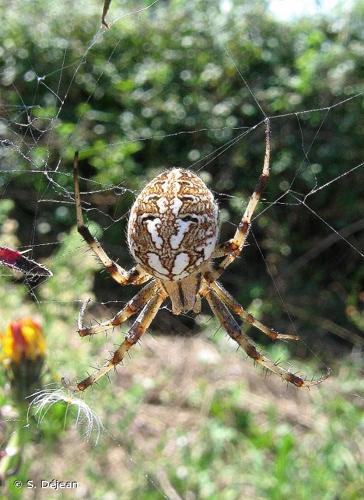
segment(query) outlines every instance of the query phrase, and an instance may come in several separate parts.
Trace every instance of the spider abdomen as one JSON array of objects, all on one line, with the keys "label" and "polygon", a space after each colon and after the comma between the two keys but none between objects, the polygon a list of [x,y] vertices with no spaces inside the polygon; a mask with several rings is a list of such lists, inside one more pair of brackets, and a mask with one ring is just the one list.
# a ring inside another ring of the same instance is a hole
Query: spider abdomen
[{"label": "spider abdomen", "polygon": [[131,211],[128,227],[128,240],[130,251],[137,262],[149,273],[162,280],[173,281],[181,280],[192,274],[196,273],[199,269],[210,257],[215,248],[218,234],[218,207],[211,192],[200,178],[191,171],[179,169],[172,169],[161,174],[147,184],[136,199]]}]

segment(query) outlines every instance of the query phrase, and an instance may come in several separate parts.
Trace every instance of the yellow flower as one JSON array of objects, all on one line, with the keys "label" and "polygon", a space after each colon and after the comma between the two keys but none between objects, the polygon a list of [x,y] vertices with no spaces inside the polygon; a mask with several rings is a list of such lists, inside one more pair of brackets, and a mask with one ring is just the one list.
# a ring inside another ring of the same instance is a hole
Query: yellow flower
[{"label": "yellow flower", "polygon": [[24,359],[34,361],[40,358],[44,358],[46,346],[41,327],[37,322],[30,318],[24,318],[10,323],[9,323],[4,333],[0,333],[0,345],[1,349],[0,354],[0,360],[6,363],[12,362],[18,364]]}]

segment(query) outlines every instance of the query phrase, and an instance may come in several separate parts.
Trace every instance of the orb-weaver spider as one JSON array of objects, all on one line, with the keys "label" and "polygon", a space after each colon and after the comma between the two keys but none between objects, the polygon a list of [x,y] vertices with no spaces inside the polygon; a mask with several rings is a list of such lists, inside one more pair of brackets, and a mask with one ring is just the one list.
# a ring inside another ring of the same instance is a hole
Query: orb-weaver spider
[{"label": "orb-weaver spider", "polygon": [[137,285],[148,283],[111,320],[85,328],[80,321],[78,333],[83,337],[96,334],[119,325],[134,315],[138,315],[118,349],[103,367],[77,384],[74,390],[83,391],[120,363],[131,347],[135,345],[150,325],[164,301],[169,297],[172,304],[172,313],[178,315],[189,311],[200,312],[201,298],[206,299],[212,311],[231,338],[257,363],[298,387],[310,387],[327,378],[328,374],[316,380],[308,381],[286,370],[259,352],[251,340],[241,330],[233,315],[249,323],[274,340],[299,340],[298,336],[290,334],[281,334],[263,324],[246,311],[222,286],[217,280],[225,270],[243,250],[248,234],[253,214],[269,177],[270,151],[270,123],[266,118],[266,137],[265,154],[262,172],[233,238],[218,245],[218,206],[211,192],[197,175],[191,171],[176,168],[163,172],[147,184],[137,197],[131,209],[128,227],[128,243],[130,251],[137,264],[129,272],[111,260],[95,237],[91,233],[84,223],[80,195],[78,173],[78,153],[74,160],[74,184],[78,231],[115,281],[122,285]]}]

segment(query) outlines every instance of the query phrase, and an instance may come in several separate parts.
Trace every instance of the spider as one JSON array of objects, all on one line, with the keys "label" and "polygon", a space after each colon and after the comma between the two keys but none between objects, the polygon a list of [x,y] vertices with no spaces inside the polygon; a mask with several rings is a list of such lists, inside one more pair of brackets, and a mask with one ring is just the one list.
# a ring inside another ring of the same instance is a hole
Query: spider
[{"label": "spider", "polygon": [[75,385],[74,391],[84,391],[123,361],[126,354],[140,339],[149,327],[161,306],[169,296],[172,306],[172,313],[177,315],[191,311],[199,314],[201,307],[201,298],[206,299],[213,313],[231,338],[258,364],[298,387],[310,387],[327,378],[328,374],[316,380],[309,381],[286,370],[259,352],[247,335],[242,332],[234,316],[238,317],[255,327],[273,340],[299,340],[298,336],[290,334],[281,334],[263,324],[246,311],[217,280],[228,266],[240,255],[246,242],[253,214],[269,178],[270,150],[270,126],[268,117],[265,121],[265,154],[262,172],[233,238],[218,245],[218,206],[211,192],[200,178],[192,171],[176,168],[163,172],[147,184],[137,197],[131,209],[127,230],[128,246],[136,264],[131,270],[127,271],[111,260],[95,237],[90,232],[84,222],[81,203],[78,173],[78,153],[75,154],[73,169],[75,199],[78,231],[114,280],[121,285],[146,285],[110,320],[88,327],[83,326],[80,315],[78,332],[81,337],[94,335],[121,324],[134,315],[138,316],[126,335],[124,340],[103,367]]}]

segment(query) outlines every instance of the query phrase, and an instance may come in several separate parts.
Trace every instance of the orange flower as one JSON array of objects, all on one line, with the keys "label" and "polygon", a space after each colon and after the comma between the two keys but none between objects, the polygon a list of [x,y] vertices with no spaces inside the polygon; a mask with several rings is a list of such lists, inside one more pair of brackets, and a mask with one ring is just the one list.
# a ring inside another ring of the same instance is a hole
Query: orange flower
[{"label": "orange flower", "polygon": [[40,358],[43,359],[45,354],[45,348],[46,346],[41,327],[37,322],[30,318],[25,318],[9,323],[4,333],[0,333],[0,360],[7,364],[12,362],[18,364],[24,359],[34,361]]}]

